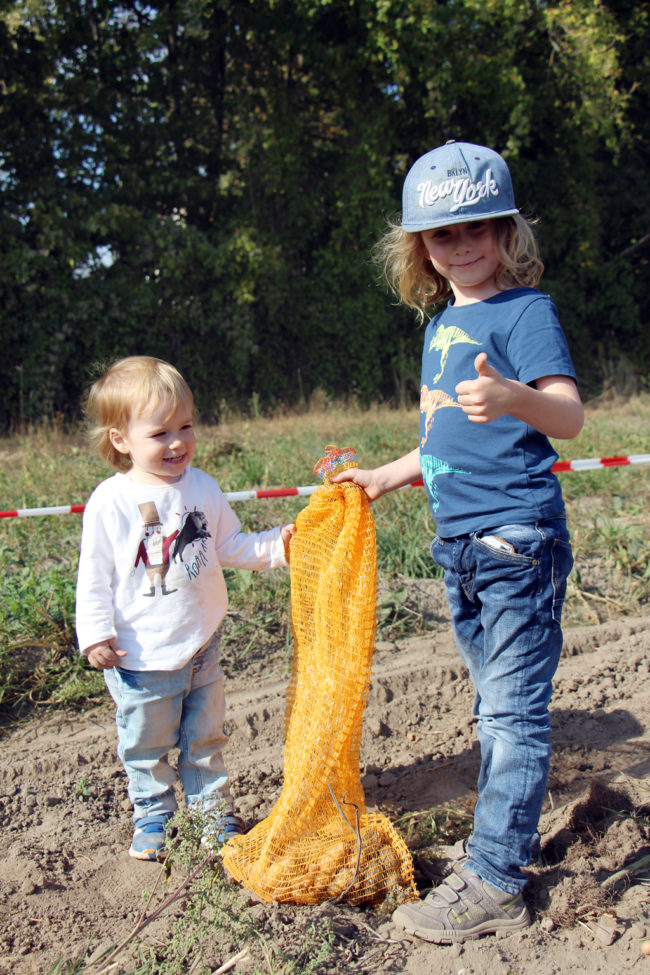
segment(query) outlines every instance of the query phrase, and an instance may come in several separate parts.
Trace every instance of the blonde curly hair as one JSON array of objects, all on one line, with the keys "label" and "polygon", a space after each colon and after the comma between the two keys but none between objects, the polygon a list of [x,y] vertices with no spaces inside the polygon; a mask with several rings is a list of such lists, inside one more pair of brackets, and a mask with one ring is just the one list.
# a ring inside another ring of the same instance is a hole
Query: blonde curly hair
[{"label": "blonde curly hair", "polygon": [[[387,231],[373,249],[373,259],[380,268],[387,283],[402,303],[414,309],[422,322],[427,318],[427,308],[451,297],[453,293],[449,282],[436,271],[429,259],[419,232],[406,232],[396,220],[389,222]],[[502,262],[496,273],[496,284],[500,291],[514,287],[536,287],[544,269],[532,223],[519,214],[494,218],[497,248]]]},{"label": "blonde curly hair", "polygon": [[157,408],[161,402],[169,402],[169,418],[181,407],[188,406],[194,410],[193,396],[189,386],[174,366],[162,360],[148,356],[132,356],[114,362],[91,387],[84,403],[86,416],[92,425],[89,430],[89,439],[102,458],[118,471],[128,470],[131,466],[130,456],[121,453],[114,447],[110,436],[111,430],[118,430],[125,435],[130,419]]}]

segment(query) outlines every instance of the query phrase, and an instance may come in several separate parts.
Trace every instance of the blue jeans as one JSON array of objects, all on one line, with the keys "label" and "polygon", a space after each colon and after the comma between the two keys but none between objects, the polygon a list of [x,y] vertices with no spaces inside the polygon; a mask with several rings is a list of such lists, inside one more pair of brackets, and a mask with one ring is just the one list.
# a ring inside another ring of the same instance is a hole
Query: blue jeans
[{"label": "blue jeans", "polygon": [[562,646],[561,614],[568,576],[573,564],[569,537],[564,519],[553,519],[535,524],[507,525],[453,539],[435,538],[430,551],[443,570],[457,648],[469,671],[475,691],[474,707],[481,758],[473,832],[468,844],[469,866],[487,882],[504,891],[516,894],[527,884],[521,868],[529,864],[538,839],[537,828],[546,787],[551,749],[548,705]]},{"label": "blue jeans", "polygon": [[129,795],[134,808],[134,821],[147,816],[175,812],[177,805],[173,787],[177,775],[169,763],[169,750],[179,747],[178,770],[188,806],[199,803],[204,810],[221,806],[223,800],[229,809],[232,805],[228,776],[222,754],[227,738],[223,729],[225,710],[224,674],[219,664],[219,640],[215,634],[182,669],[171,671],[129,671],[118,667],[104,671],[105,680],[115,704],[118,735],[118,754],[127,773]]}]

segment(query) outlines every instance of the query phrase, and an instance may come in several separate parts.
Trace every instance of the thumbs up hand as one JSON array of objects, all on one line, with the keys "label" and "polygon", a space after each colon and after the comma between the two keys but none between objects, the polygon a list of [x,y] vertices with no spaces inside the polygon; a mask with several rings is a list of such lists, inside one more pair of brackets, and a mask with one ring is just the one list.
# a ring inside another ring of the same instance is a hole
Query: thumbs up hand
[{"label": "thumbs up hand", "polygon": [[515,381],[506,379],[493,367],[488,362],[487,354],[483,352],[477,355],[474,361],[477,378],[460,382],[455,388],[460,405],[470,421],[477,423],[488,423],[508,412],[513,399]]}]

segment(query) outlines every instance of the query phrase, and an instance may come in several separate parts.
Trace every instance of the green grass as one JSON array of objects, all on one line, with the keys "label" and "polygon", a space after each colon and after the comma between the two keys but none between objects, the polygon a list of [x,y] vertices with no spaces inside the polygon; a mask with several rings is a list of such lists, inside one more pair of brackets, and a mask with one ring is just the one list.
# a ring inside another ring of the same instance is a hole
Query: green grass
[{"label": "green grass", "polygon": [[[617,615],[646,613],[650,592],[650,464],[560,475],[572,537],[575,562],[575,569],[570,579],[564,617],[565,624],[598,623]],[[555,446],[562,459],[600,457],[650,453],[650,397],[644,395],[624,401],[611,400],[593,404],[587,411],[585,426],[579,437],[569,442],[557,442]]]},{"label": "green grass", "polygon": [[[74,593],[81,520],[78,515],[0,520],[0,710],[18,716],[33,706],[81,705],[104,694],[102,676],[87,667],[75,650]],[[327,442],[356,447],[361,466],[374,466],[402,455],[417,443],[417,410],[328,406],[298,414],[231,420],[218,427],[199,427],[195,463],[217,478],[225,491],[316,484],[312,469]],[[576,568],[570,582],[564,623],[599,622],[615,614],[643,612],[650,594],[650,465],[561,474],[573,539]],[[84,503],[98,482],[112,473],[87,450],[80,432],[48,426],[0,441],[0,497],[7,508]],[[429,543],[435,529],[422,489],[414,488],[388,494],[373,506],[377,534],[378,566],[382,595],[378,613],[380,632],[393,637],[416,632],[423,620],[407,606],[404,580],[431,577],[438,573],[429,556]],[[269,653],[269,672],[287,670],[291,657],[288,572],[256,573],[228,570],[227,577],[232,609],[222,631],[225,667],[236,671],[251,654]],[[650,452],[650,397],[644,396],[625,402],[611,402],[589,408],[585,428],[577,440],[555,444],[562,459]],[[233,503],[246,529],[258,530],[294,519],[309,499],[289,498]]]}]

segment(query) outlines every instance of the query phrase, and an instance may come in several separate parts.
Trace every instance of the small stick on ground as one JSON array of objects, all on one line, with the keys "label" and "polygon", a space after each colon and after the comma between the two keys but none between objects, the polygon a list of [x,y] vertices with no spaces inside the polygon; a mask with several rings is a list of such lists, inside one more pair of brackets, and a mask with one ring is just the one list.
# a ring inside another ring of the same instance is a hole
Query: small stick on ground
[{"label": "small stick on ground", "polygon": [[162,878],[166,872],[166,864],[162,865],[154,886],[135,926],[127,937],[111,951],[98,968],[92,962],[84,966],[82,972],[94,972],[94,975],[105,975],[111,968],[115,967],[113,963],[120,953],[150,924],[155,920],[184,893],[189,885],[202,871],[212,856],[211,854],[204,858],[172,893],[147,917],[147,911]]},{"label": "small stick on ground", "polygon": [[646,867],[650,867],[650,855],[646,855],[628,866],[614,873],[601,882],[600,886],[604,888],[608,888],[615,885],[622,880],[628,880],[636,873]]},{"label": "small stick on ground", "polygon": [[222,975],[234,968],[237,963],[248,955],[248,948],[243,948],[236,954],[218,968],[212,975]]}]

